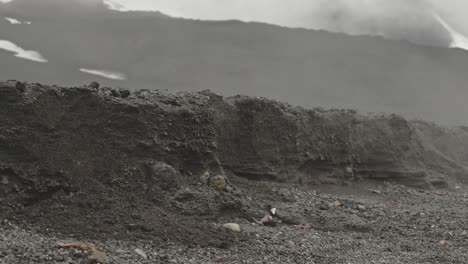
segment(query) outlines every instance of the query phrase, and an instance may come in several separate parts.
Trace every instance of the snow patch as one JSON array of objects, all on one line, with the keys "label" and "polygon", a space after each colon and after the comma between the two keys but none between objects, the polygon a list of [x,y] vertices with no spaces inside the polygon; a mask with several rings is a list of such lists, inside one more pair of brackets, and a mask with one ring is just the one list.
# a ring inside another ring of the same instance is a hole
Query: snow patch
[{"label": "snow patch", "polygon": [[16,19],[8,17],[5,17],[5,21],[6,20],[11,24],[22,24],[22,22]]},{"label": "snow patch", "polygon": [[7,40],[0,40],[0,49],[2,49],[16,54],[13,56],[20,58],[37,62],[45,63],[49,61],[43,57],[39,52],[31,50],[26,50],[24,49],[12,42]]},{"label": "snow patch", "polygon": [[33,23],[29,21],[21,21],[17,19],[9,17],[5,17],[4,19],[6,20],[11,24],[18,25],[22,24],[26,24],[29,25]]},{"label": "snow patch", "polygon": [[95,75],[103,77],[110,79],[117,80],[126,80],[127,78],[125,75],[125,74],[117,72],[105,70],[88,69],[84,68],[80,68],[80,71],[86,73]]},{"label": "snow patch", "polygon": [[468,38],[462,34],[458,32],[449,24],[444,20],[438,14],[434,12],[433,14],[435,19],[446,29],[451,36],[452,39],[452,43],[450,44],[450,48],[458,48],[466,50],[468,50]]},{"label": "snow patch", "polygon": [[112,0],[104,0],[103,2],[109,9],[118,11],[125,12],[130,11],[124,7],[125,6],[121,4]]}]

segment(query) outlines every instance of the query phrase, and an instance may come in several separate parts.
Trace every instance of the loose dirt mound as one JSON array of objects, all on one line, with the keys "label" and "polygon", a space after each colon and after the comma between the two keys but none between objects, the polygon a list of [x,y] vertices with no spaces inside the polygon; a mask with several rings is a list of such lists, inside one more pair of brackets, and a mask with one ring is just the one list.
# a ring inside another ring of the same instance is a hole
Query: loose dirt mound
[{"label": "loose dirt mound", "polygon": [[[216,156],[216,132],[213,126],[213,111],[209,106],[209,98],[200,94],[188,94],[180,96],[164,96],[141,91],[126,99],[112,96],[104,90],[100,92],[84,88],[67,89],[37,85],[22,86],[17,83],[11,82],[0,85],[2,111],[0,115],[0,192],[2,216],[12,217],[55,229],[62,232],[70,232],[89,237],[153,237],[215,244],[228,239],[210,226],[203,226],[201,219],[214,217],[224,208],[241,209],[233,194],[223,191],[212,190],[198,179],[205,171],[215,175],[223,172]],[[181,210],[178,200],[190,200],[192,196],[202,203],[187,211]],[[192,193],[184,193],[183,186],[191,186]],[[170,179],[171,175],[180,179]]]},{"label": "loose dirt mound", "polygon": [[413,123],[395,115],[363,116],[351,111],[329,111],[307,110],[264,99],[241,97],[223,98],[209,92],[170,94],[159,92],[140,91],[132,93],[103,88],[98,91],[90,88],[64,88],[14,82],[0,83],[0,202],[1,217],[34,224],[61,232],[89,238],[141,238],[182,241],[188,243],[225,247],[243,236],[222,232],[209,224],[230,216],[248,219],[269,201],[249,199],[240,187],[228,180],[238,176],[250,180],[308,184],[371,180],[390,181],[424,188],[448,187],[467,177],[466,155],[446,152],[428,133],[435,130],[421,123]]}]

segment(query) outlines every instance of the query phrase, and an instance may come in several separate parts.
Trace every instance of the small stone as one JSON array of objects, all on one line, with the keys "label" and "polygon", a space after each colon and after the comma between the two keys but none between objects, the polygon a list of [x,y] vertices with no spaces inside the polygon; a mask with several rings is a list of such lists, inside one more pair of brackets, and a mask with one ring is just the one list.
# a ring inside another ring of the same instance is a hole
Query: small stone
[{"label": "small stone", "polygon": [[220,190],[225,190],[226,188],[226,181],[225,177],[221,175],[219,175],[209,178],[208,182],[208,186],[209,186],[212,188]]},{"label": "small stone", "polygon": [[448,246],[449,245],[449,241],[447,240],[441,240],[440,242],[439,240],[439,245],[444,246]]},{"label": "small stone", "polygon": [[3,178],[2,176],[2,180],[1,183],[5,185],[7,185],[9,182],[7,177],[5,175]]},{"label": "small stone", "polygon": [[365,211],[366,209],[366,207],[362,205],[357,205],[357,209],[361,211]]},{"label": "small stone", "polygon": [[87,86],[89,87],[97,90],[98,88],[99,90],[100,84],[96,82],[92,82]]},{"label": "small stone", "polygon": [[24,83],[17,81],[15,86],[18,91],[23,92],[26,90],[26,87]]},{"label": "small stone", "polygon": [[320,210],[329,210],[330,208],[330,206],[326,204],[320,204],[319,207]]},{"label": "small stone", "polygon": [[137,248],[137,249],[134,250],[137,254],[145,259],[149,258],[148,257],[146,253],[142,250]]},{"label": "small stone", "polygon": [[287,243],[288,247],[293,248],[295,245],[296,244],[292,241],[287,241]]},{"label": "small stone", "polygon": [[114,97],[121,97],[120,93],[117,91],[113,89],[111,91],[111,95]]},{"label": "small stone", "polygon": [[107,255],[106,257],[105,253],[95,250],[92,254],[89,259],[89,262],[95,264],[106,264],[107,262]]},{"label": "small stone", "polygon": [[339,202],[338,200],[333,203],[333,204],[335,207],[339,207],[343,205],[340,201]]},{"label": "small stone", "polygon": [[468,235],[468,231],[464,231],[460,234],[463,236],[467,236]]},{"label": "small stone", "polygon": [[122,98],[126,98],[130,96],[131,92],[128,90],[124,89],[120,89],[119,91]]},{"label": "small stone", "polygon": [[176,169],[169,165],[163,162],[156,162],[154,163],[143,164],[142,169],[143,174],[147,180],[147,184],[150,191],[154,191],[158,189],[161,189],[166,191],[171,190],[177,189],[180,187],[181,177],[180,173]]},{"label": "small stone", "polygon": [[210,178],[210,174],[209,171],[205,171],[199,178],[200,182],[206,185],[207,185]]},{"label": "small stone", "polygon": [[223,227],[223,228],[236,232],[240,232],[241,230],[239,225],[234,223],[226,223],[228,224],[224,224]]}]

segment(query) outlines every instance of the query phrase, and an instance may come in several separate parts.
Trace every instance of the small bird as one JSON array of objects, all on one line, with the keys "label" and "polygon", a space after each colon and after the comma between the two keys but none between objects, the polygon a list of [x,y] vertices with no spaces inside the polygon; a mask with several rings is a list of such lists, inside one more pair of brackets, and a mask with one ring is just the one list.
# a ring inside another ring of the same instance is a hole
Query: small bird
[{"label": "small bird", "polygon": [[276,211],[277,209],[271,205],[268,205],[268,209],[271,215],[274,216],[276,215]]}]

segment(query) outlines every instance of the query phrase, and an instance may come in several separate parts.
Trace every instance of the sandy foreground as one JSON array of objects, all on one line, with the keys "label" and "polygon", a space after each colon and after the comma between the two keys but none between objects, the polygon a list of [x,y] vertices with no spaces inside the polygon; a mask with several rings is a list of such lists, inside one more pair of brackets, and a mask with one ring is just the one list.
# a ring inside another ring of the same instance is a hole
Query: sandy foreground
[{"label": "sandy foreground", "polygon": [[[317,186],[313,187],[287,186],[265,182],[253,184],[238,178],[238,183],[249,194],[249,198],[260,201],[267,199],[277,207],[277,212],[284,220],[278,220],[277,226],[261,226],[243,218],[224,217],[203,223],[211,226],[217,232],[226,234],[226,243],[217,246],[188,243],[161,242],[156,236],[154,240],[148,239],[115,239],[110,236],[104,239],[81,238],[36,228],[32,225],[17,225],[8,220],[2,220],[0,231],[0,262],[5,264],[26,263],[87,263],[92,262],[92,254],[80,249],[58,248],[55,244],[59,242],[92,242],[100,252],[104,253],[107,263],[344,263],[468,263],[468,229],[468,192],[459,190],[451,192],[426,190],[418,190],[397,185],[376,186],[357,184],[346,186]],[[236,232],[223,229],[222,225],[229,222],[240,224],[241,232]],[[300,225],[295,225],[295,221],[307,221]],[[264,211],[252,216],[261,216]]]}]

